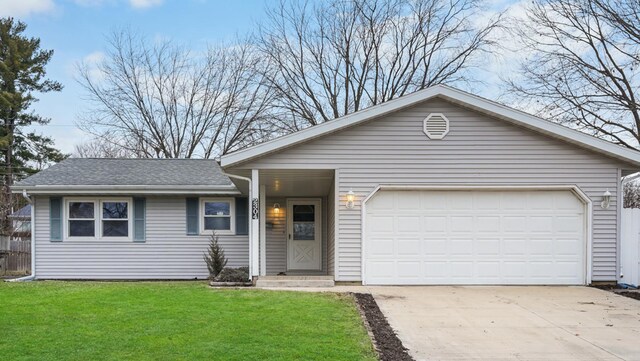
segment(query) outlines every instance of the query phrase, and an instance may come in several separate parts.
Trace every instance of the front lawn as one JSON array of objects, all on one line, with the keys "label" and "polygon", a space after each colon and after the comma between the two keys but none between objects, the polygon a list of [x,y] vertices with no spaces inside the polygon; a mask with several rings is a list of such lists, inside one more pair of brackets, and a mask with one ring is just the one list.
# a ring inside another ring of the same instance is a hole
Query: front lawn
[{"label": "front lawn", "polygon": [[372,346],[351,297],[332,294],[264,291],[252,289],[242,290],[211,290],[202,282],[144,282],[136,283],[58,282],[0,283],[0,358],[4,360],[369,360],[375,359]]}]

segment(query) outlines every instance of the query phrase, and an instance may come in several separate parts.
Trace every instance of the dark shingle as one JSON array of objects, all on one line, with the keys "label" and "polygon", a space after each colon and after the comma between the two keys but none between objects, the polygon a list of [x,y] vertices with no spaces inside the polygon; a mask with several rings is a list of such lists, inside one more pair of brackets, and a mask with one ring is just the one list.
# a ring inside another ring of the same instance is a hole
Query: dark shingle
[{"label": "dark shingle", "polygon": [[230,179],[224,175],[219,165],[214,160],[196,159],[107,159],[85,158],[70,158],[23,180],[15,184],[15,186],[60,185],[93,185],[136,186],[140,185],[159,186],[189,185],[200,186],[217,186],[232,185]]}]

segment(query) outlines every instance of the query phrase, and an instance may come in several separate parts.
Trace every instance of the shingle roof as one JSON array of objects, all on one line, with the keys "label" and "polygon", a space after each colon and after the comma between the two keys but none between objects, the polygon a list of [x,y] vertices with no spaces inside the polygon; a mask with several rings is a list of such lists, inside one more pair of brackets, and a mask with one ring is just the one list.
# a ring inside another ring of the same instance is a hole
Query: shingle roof
[{"label": "shingle roof", "polygon": [[94,158],[69,158],[21,181],[16,183],[13,187],[28,186],[213,186],[233,186],[231,180],[224,174],[216,161],[203,159],[116,159]]},{"label": "shingle roof", "polygon": [[29,204],[9,215],[10,218],[30,218],[31,214],[31,205]]}]

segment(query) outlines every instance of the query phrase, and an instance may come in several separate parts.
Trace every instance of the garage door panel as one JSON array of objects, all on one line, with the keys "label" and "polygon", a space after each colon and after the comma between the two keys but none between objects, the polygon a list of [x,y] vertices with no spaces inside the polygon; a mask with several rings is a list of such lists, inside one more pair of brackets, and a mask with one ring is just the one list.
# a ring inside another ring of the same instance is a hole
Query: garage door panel
[{"label": "garage door panel", "polygon": [[502,232],[505,234],[511,234],[515,233],[517,234],[526,233],[529,226],[526,216],[516,216],[508,215],[502,217]]},{"label": "garage door panel", "polygon": [[491,261],[489,262],[477,262],[476,267],[476,276],[485,279],[494,281],[495,283],[499,283],[501,279],[501,263],[498,261]]},{"label": "garage door panel", "polygon": [[449,247],[450,252],[449,253],[454,256],[469,256],[473,255],[473,240],[469,239],[450,239],[449,241],[450,249]]},{"label": "garage door panel", "polygon": [[398,239],[397,244],[397,256],[400,258],[404,256],[415,257],[420,258],[421,253],[421,241],[418,235],[416,238],[406,239]]},{"label": "garage door panel", "polygon": [[422,218],[423,220],[424,230],[430,232],[428,233],[446,232],[447,228],[447,217],[441,216],[427,215]]},{"label": "garage door panel", "polygon": [[576,215],[574,216],[560,216],[555,218],[555,222],[554,227],[555,231],[561,233],[576,233],[576,230],[580,228],[583,220],[581,216]]},{"label": "garage door panel", "polygon": [[476,255],[480,256],[484,256],[499,257],[501,254],[501,241],[498,239],[478,239],[475,243],[476,247],[475,250]]},{"label": "garage door panel", "polygon": [[421,231],[421,216],[412,216],[402,215],[396,217],[396,222],[395,226],[396,232],[408,233],[411,232],[417,232]]},{"label": "garage door panel", "polygon": [[551,234],[553,233],[554,221],[553,217],[549,216],[531,216],[526,220],[529,226],[528,231],[531,233],[544,233]]},{"label": "garage door panel", "polygon": [[448,229],[452,234],[459,233],[469,233],[473,231],[474,223],[473,216],[469,215],[470,216],[451,216],[448,223]]},{"label": "garage door panel", "polygon": [[387,216],[371,216],[371,231],[376,233],[385,232],[393,234],[394,230],[394,219]]},{"label": "garage door panel", "polygon": [[372,259],[378,256],[384,258],[394,254],[394,245],[395,243],[391,237],[387,238],[372,238],[368,247],[370,247],[370,255]]},{"label": "garage door panel", "polygon": [[501,202],[500,197],[496,197],[492,192],[478,192],[473,194],[473,211],[493,210],[497,210],[501,208]]},{"label": "garage door panel", "polygon": [[370,284],[584,284],[585,272],[585,235],[584,206],[570,191],[382,191],[370,200],[378,206],[371,211],[367,201],[365,240],[365,281]]},{"label": "garage door panel", "polygon": [[423,251],[423,256],[446,256],[448,253],[448,242],[441,238],[440,239],[430,240],[428,239],[423,241],[424,246]]}]

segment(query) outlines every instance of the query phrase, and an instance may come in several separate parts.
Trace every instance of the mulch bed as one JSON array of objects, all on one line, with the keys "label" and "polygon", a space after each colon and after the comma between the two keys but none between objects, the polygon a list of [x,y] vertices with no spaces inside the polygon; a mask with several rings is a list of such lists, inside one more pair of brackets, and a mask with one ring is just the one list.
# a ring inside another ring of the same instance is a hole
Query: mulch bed
[{"label": "mulch bed", "polygon": [[640,300],[640,290],[631,290],[622,288],[618,285],[594,285],[592,287],[612,292],[616,294],[637,300]]},{"label": "mulch bed", "polygon": [[374,341],[380,360],[385,361],[415,361],[409,354],[381,311],[372,295],[360,293],[355,293],[354,296],[364,316],[373,335]]}]

